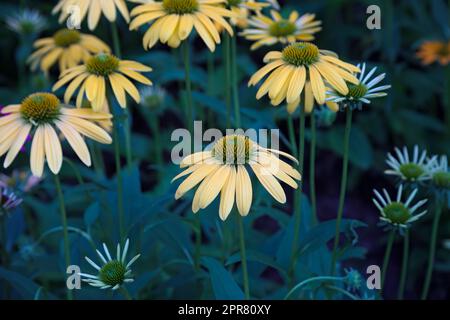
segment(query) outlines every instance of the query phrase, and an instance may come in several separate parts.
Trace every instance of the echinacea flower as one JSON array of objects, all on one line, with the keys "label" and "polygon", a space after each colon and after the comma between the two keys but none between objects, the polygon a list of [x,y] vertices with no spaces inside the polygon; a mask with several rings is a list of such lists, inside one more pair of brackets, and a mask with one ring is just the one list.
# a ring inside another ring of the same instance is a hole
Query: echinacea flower
[{"label": "echinacea flower", "polygon": [[440,189],[446,190],[450,190],[450,173],[448,165],[448,160],[447,156],[443,155],[439,157],[432,157],[428,162],[428,170],[431,176],[431,180],[436,187]]},{"label": "echinacea flower", "polygon": [[227,0],[226,3],[227,7],[234,13],[234,17],[230,19],[231,24],[240,28],[246,28],[248,25],[248,19],[251,13],[254,12],[259,15],[262,9],[269,7],[271,5],[268,3],[255,1],[253,0]]},{"label": "echinacea flower", "polygon": [[395,153],[397,158],[390,153],[387,154],[386,162],[391,169],[385,170],[385,174],[397,176],[404,180],[411,182],[422,181],[429,180],[431,177],[425,161],[427,157],[427,150],[420,152],[419,147],[415,144],[412,156],[410,157],[408,150],[405,145],[401,151],[399,148],[395,147]]},{"label": "echinacea flower", "polygon": [[150,109],[154,110],[160,109],[162,105],[163,105],[166,98],[167,93],[165,89],[159,86],[154,86],[150,87],[145,87],[140,90],[141,100],[141,105]]},{"label": "echinacea flower", "polygon": [[402,197],[403,189],[403,185],[400,185],[397,192],[397,196],[393,201],[385,188],[383,191],[383,195],[376,190],[374,190],[375,198],[372,198],[373,202],[380,212],[381,216],[380,217],[381,225],[390,228],[395,228],[402,232],[411,225],[410,224],[416,221],[426,214],[427,210],[424,210],[417,214],[415,212],[427,202],[427,199],[420,200],[414,204],[412,202],[418,191],[418,189],[414,189],[408,197],[406,201],[403,202]]},{"label": "echinacea flower", "polygon": [[45,28],[46,24],[46,19],[41,15],[39,11],[29,9],[25,9],[12,15],[7,17],[5,21],[9,29],[15,32],[20,35],[26,36],[31,35],[35,35],[41,32]]},{"label": "echinacea flower", "polygon": [[117,12],[118,10],[128,24],[129,22],[129,12],[125,0],[59,0],[58,4],[52,9],[52,14],[60,13],[59,18],[59,23],[62,23],[68,19],[72,11],[73,10],[69,10],[75,6],[79,9],[79,18],[81,23],[87,16],[88,22],[88,26],[90,30],[94,30],[96,28],[102,14],[111,22],[115,22],[117,18]]},{"label": "echinacea flower", "polygon": [[126,260],[129,247],[129,239],[127,239],[122,252],[120,244],[117,244],[116,256],[115,259],[112,257],[105,243],[103,243],[104,255],[97,249],[96,251],[101,262],[99,265],[87,257],[85,257],[86,261],[94,268],[97,270],[97,275],[94,275],[83,273],[78,274],[82,277],[82,280],[92,286],[102,289],[109,289],[116,290],[126,283],[130,283],[134,281],[131,268],[133,264],[140,256],[140,254],[136,255],[129,261]]},{"label": "echinacea flower", "polygon": [[0,216],[1,216],[9,212],[13,209],[19,206],[23,201],[23,199],[18,196],[8,187],[0,183]]},{"label": "echinacea flower", "polygon": [[227,135],[216,142],[211,150],[195,153],[183,159],[180,165],[181,168],[189,167],[173,179],[172,182],[184,176],[189,175],[180,185],[176,191],[175,198],[179,199],[194,187],[200,184],[195,193],[192,204],[192,211],[195,213],[205,208],[221,193],[219,215],[222,220],[226,220],[234,205],[235,199],[238,211],[241,216],[245,216],[249,213],[252,201],[252,184],[246,167],[249,166],[265,189],[280,203],[286,203],[286,195],[278,179],[295,189],[299,186],[295,180],[301,180],[301,174],[289,164],[278,158],[279,154],[297,163],[295,158],[284,152],[272,149],[263,148],[246,136],[242,135]]},{"label": "echinacea flower", "polygon": [[175,48],[179,46],[181,42],[187,39],[194,28],[210,50],[215,51],[216,45],[221,42],[219,31],[214,22],[223,28],[227,30],[230,35],[233,35],[233,30],[225,18],[233,16],[233,13],[223,7],[227,0],[162,0],[164,1],[144,4],[136,7],[130,12],[134,19],[130,24],[130,30],[134,30],[145,24],[151,24],[143,38],[143,45],[145,49],[151,48],[159,41],[164,44],[166,43],[171,47]]},{"label": "echinacea flower", "polygon": [[420,47],[418,52],[416,54],[417,57],[421,59],[422,64],[427,65],[437,62],[443,66],[447,65],[450,61],[450,41],[445,42],[439,41],[425,41]]},{"label": "echinacea flower", "polygon": [[381,91],[391,88],[390,85],[375,86],[378,84],[385,78],[385,73],[379,75],[372,79],[371,79],[375,72],[377,67],[372,68],[367,74],[365,73],[366,69],[366,65],[364,62],[361,67],[359,63],[357,67],[362,69],[358,76],[359,84],[348,84],[349,92],[345,95],[342,94],[335,90],[327,91],[327,100],[332,101],[341,105],[345,108],[346,107],[356,108],[361,106],[361,104],[369,104],[371,103],[370,99],[383,97],[387,95],[387,93]]},{"label": "echinacea flower", "polygon": [[31,64],[31,69],[35,71],[39,65],[42,71],[46,73],[57,61],[59,65],[59,71],[62,72],[69,68],[79,65],[81,61],[85,62],[95,54],[104,52],[109,54],[110,50],[109,46],[95,36],[81,33],[77,30],[61,29],[55,33],[52,37],[43,38],[38,40],[34,43],[35,50],[26,61]]},{"label": "echinacea flower", "polygon": [[43,175],[45,159],[52,173],[58,174],[62,166],[63,156],[61,144],[55,129],[57,127],[64,137],[80,159],[87,166],[91,166],[91,159],[89,151],[83,136],[88,137],[101,143],[108,144],[113,142],[107,132],[93,123],[95,121],[108,119],[112,115],[101,113],[96,113],[88,109],[75,109],[61,103],[57,97],[50,93],[34,93],[25,98],[21,104],[9,105],[2,110],[3,114],[8,113],[8,115],[0,117],[0,156],[5,154],[4,167],[9,167],[18,154],[29,134],[33,135],[30,156],[30,165],[33,175],[39,177]]},{"label": "echinacea flower", "polygon": [[351,72],[360,72],[360,69],[353,65],[342,61],[330,52],[325,50],[321,50],[312,43],[304,42],[299,42],[288,45],[281,51],[272,51],[266,54],[263,61],[267,64],[255,73],[251,78],[249,82],[249,86],[254,86],[269,74],[257,92],[256,98],[259,99],[268,93],[272,105],[276,106],[281,104],[285,99],[288,105],[288,110],[294,110],[300,104],[302,92],[305,98],[305,112],[312,112],[315,100],[318,105],[323,105],[326,101],[326,88],[324,80],[326,81],[328,86],[335,89],[342,94],[348,94],[349,90],[347,86],[346,81],[357,85],[358,80]]},{"label": "echinacea flower", "polygon": [[321,30],[321,21],[315,19],[315,14],[305,14],[300,17],[298,11],[292,11],[288,19],[283,18],[278,11],[272,10],[271,13],[271,17],[263,15],[256,15],[249,19],[248,22],[249,27],[239,34],[250,40],[256,42],[251,46],[251,50],[255,50],[263,46],[271,46],[277,43],[285,44],[284,45],[298,41],[310,41],[314,40],[314,34]]},{"label": "echinacea flower", "polygon": [[75,106],[80,107],[85,93],[90,102],[94,111],[100,111],[104,108],[104,104],[106,100],[107,85],[109,82],[115,97],[122,108],[126,108],[126,91],[138,104],[140,101],[140,94],[136,87],[127,77],[137,81],[146,85],[152,85],[152,82],[147,78],[143,76],[140,72],[150,72],[152,69],[138,62],[127,60],[121,60],[110,54],[101,53],[88,59],[84,65],[79,66],[69,69],[62,73],[58,81],[53,87],[54,92],[64,85],[70,83],[65,91],[64,100],[67,104],[76,90],[78,89],[78,93]]}]

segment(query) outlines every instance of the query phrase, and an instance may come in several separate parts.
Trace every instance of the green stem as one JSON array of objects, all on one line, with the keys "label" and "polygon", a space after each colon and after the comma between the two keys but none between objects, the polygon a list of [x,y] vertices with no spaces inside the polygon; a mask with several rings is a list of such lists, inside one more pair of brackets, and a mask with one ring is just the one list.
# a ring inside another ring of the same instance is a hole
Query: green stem
[{"label": "green stem", "polygon": [[[127,166],[130,167],[132,164],[131,138],[130,117],[130,113],[128,109],[123,109],[123,117],[120,117],[120,122],[123,126],[124,130],[125,146]],[[111,31],[113,43],[114,53],[120,60],[121,57],[121,50],[120,41],[117,24],[115,23],[111,23]],[[112,107],[112,104],[109,105]]]},{"label": "green stem", "polygon": [[130,116],[130,112],[128,108],[124,109],[123,110],[123,117],[122,124],[124,129],[125,147],[127,166],[131,167],[133,161],[132,157],[131,144],[131,131],[130,124],[131,120]]},{"label": "green stem", "polygon": [[185,87],[186,93],[187,111],[187,115],[186,119],[187,123],[187,127],[191,135],[191,141],[193,138],[193,115],[194,109],[192,97],[192,87],[190,71],[190,45],[187,39],[186,41],[183,42],[183,56],[185,71]]},{"label": "green stem", "polygon": [[448,135],[450,135],[450,65],[445,66],[445,80],[446,86],[444,92],[444,101],[445,117]]},{"label": "green stem", "polygon": [[[294,280],[296,261],[296,254],[298,247],[298,242],[300,230],[302,214],[302,191],[300,186],[296,193],[298,198],[297,199],[297,209],[294,214],[295,214],[294,229],[294,234],[292,246],[290,266],[289,270],[290,286],[292,286]],[[299,118],[300,118],[299,141],[299,148],[298,146],[299,154],[299,169],[301,173],[303,172],[304,162],[305,136],[305,116],[304,107],[300,105],[300,113]]]},{"label": "green stem", "polygon": [[[189,130],[191,137],[191,148],[192,152],[196,152],[193,149],[194,132],[193,131],[193,118],[194,108],[192,96],[192,86],[190,74],[190,45],[187,39],[183,43],[183,56],[185,71],[185,87],[186,91],[187,111],[187,126]],[[196,229],[195,234],[196,239],[195,242],[195,248],[194,261],[196,270],[199,270],[200,266],[201,252],[202,237],[201,230],[201,222],[200,217],[197,213],[195,216]]]},{"label": "green stem", "polygon": [[395,239],[395,233],[396,233],[395,229],[392,229],[389,235],[388,241],[386,247],[385,255],[384,255],[382,268],[381,272],[382,272],[380,295],[381,295],[384,289],[384,287],[387,271],[394,241]]},{"label": "green stem", "polygon": [[403,256],[402,261],[401,274],[399,288],[398,294],[398,298],[399,300],[403,300],[406,282],[408,267],[409,247],[409,231],[410,230],[406,229],[403,241],[404,241]]},{"label": "green stem", "polygon": [[116,56],[116,57],[120,59],[121,57],[121,51],[120,40],[118,32],[118,28],[116,23],[110,23],[113,46],[114,53]]},{"label": "green stem", "polygon": [[352,119],[352,110],[349,106],[346,110],[346,120],[344,138],[344,142],[342,174],[341,181],[339,201],[337,218],[336,222],[335,239],[333,249],[331,268],[331,274],[335,274],[334,273],[336,269],[338,249],[340,238],[340,230],[343,212],[346,192],[347,186],[348,166],[349,152],[349,146],[351,129]]},{"label": "green stem", "polygon": [[429,252],[428,263],[424,284],[421,296],[421,300],[426,300],[428,296],[430,286],[432,278],[436,249],[436,245],[438,236],[438,232],[440,217],[443,210],[443,204],[438,200],[436,200],[436,211],[433,220],[432,231],[431,235]]},{"label": "green stem", "polygon": [[313,277],[305,280],[301,282],[292,288],[284,298],[284,300],[288,300],[291,295],[302,287],[312,282],[321,281],[341,281],[345,280],[345,277],[322,276],[321,276],[317,276],[319,277]]},{"label": "green stem", "polygon": [[236,38],[238,37],[232,37],[231,40],[231,71],[232,87],[234,107],[235,125],[238,129],[241,125],[240,109],[239,92],[239,86],[237,72],[237,43]]},{"label": "green stem", "polygon": [[123,184],[123,180],[121,164],[120,148],[119,131],[119,124],[120,120],[117,119],[117,115],[116,108],[113,108],[114,116],[113,134],[114,146],[114,154],[116,170],[117,186],[117,210],[119,226],[119,232],[121,241],[125,241],[124,213],[124,209]]},{"label": "green stem", "polygon": [[128,291],[124,286],[120,286],[120,290],[123,296],[128,300],[133,300],[133,299]]},{"label": "green stem", "polygon": [[103,159],[103,158],[99,144],[90,142],[89,145],[92,155],[92,160],[94,169],[98,177],[103,177],[104,175],[105,169],[105,165]]},{"label": "green stem", "polygon": [[315,181],[315,171],[316,149],[316,121],[314,112],[312,112],[310,116],[311,135],[310,150],[310,169],[309,167],[310,173],[310,188],[311,206],[312,214],[314,221],[314,223],[318,223],[317,212],[316,196]]},{"label": "green stem", "polygon": [[294,123],[292,115],[289,114],[288,117],[288,128],[291,150],[294,156],[298,156],[298,152],[296,140],[295,136]]},{"label": "green stem", "polygon": [[[64,244],[64,250],[65,262],[66,268],[71,265],[70,252],[70,246],[68,234],[67,215],[65,205],[64,197],[61,186],[61,183],[58,175],[54,175],[54,180],[57,194],[58,198],[61,216],[62,221]],[[73,300],[73,295],[71,290],[67,290],[67,300]]]},{"label": "green stem", "polygon": [[159,127],[158,122],[158,118],[154,115],[152,115],[148,117],[149,122],[154,138],[154,144],[156,156],[156,162],[160,168],[160,170],[163,163],[163,154],[161,144],[161,139]]},{"label": "green stem", "polygon": [[248,276],[247,259],[246,255],[245,238],[244,232],[243,219],[239,213],[238,214],[239,233],[240,237],[240,243],[241,259],[243,276],[244,286],[245,299],[248,300],[250,299],[249,280]]},{"label": "green stem", "polygon": [[225,80],[225,84],[224,88],[225,92],[226,114],[226,122],[227,128],[231,128],[231,71],[231,58],[230,41],[231,37],[227,33],[224,37],[224,56]]}]

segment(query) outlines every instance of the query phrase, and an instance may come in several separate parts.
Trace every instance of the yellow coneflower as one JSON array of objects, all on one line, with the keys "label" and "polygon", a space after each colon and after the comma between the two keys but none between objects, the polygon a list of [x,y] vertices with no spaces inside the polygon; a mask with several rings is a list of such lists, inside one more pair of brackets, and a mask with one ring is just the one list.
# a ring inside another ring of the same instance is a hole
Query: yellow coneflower
[{"label": "yellow coneflower", "polygon": [[147,23],[151,25],[143,37],[143,45],[145,49],[152,48],[158,40],[163,43],[175,48],[178,47],[183,40],[187,39],[194,28],[211,51],[215,51],[216,44],[219,44],[221,41],[218,29],[213,22],[215,22],[222,27],[227,30],[230,35],[233,35],[233,31],[230,25],[224,18],[233,16],[232,12],[222,7],[226,0],[164,0],[160,2],[149,3],[138,6],[131,11],[131,16],[135,16],[130,25],[130,30],[134,30]]},{"label": "yellow coneflower", "polygon": [[91,166],[91,157],[83,136],[90,138],[104,144],[109,144],[113,141],[106,131],[92,122],[110,119],[111,115],[103,113],[96,113],[89,109],[74,109],[62,104],[55,95],[48,93],[36,93],[25,98],[21,104],[10,105],[2,109],[4,116],[0,117],[0,156],[5,154],[4,167],[9,167],[25,143],[29,134],[33,135],[30,156],[30,165],[33,176],[42,177],[45,159],[50,169],[54,174],[58,174],[62,165],[63,157],[61,144],[55,129],[58,128],[82,162],[88,166]]},{"label": "yellow coneflower", "polygon": [[301,179],[300,173],[290,165],[279,158],[278,155],[282,155],[293,161],[297,162],[295,158],[284,152],[272,149],[263,148],[246,136],[242,135],[227,135],[216,142],[211,150],[192,154],[182,160],[180,166],[187,169],[175,177],[173,181],[185,176],[190,175],[179,185],[174,198],[179,199],[187,192],[199,184],[192,203],[192,211],[195,213],[205,208],[221,193],[219,216],[223,221],[227,218],[233,207],[236,198],[237,208],[241,216],[245,216],[249,213],[252,201],[252,184],[246,166],[250,166],[260,182],[269,193],[280,203],[286,203],[286,195],[278,179],[296,189],[298,186],[296,181]]},{"label": "yellow coneflower", "polygon": [[248,20],[249,27],[239,34],[243,36],[248,40],[256,41],[251,47],[251,51],[265,45],[269,46],[278,43],[286,44],[298,41],[309,41],[314,40],[314,33],[321,31],[321,21],[315,19],[315,14],[305,14],[300,17],[298,11],[292,11],[288,19],[283,18],[279,12],[272,10],[271,13],[271,17],[263,15],[256,15]]},{"label": "yellow coneflower", "polygon": [[231,24],[243,29],[248,26],[248,19],[251,13],[254,12],[259,15],[263,9],[269,7],[270,5],[269,3],[265,3],[259,2],[252,0],[227,0],[226,6],[234,13],[234,17],[230,19]]},{"label": "yellow coneflower", "polygon": [[59,63],[59,70],[62,72],[69,68],[79,65],[81,61],[86,61],[93,55],[103,52],[109,53],[110,49],[109,46],[95,36],[81,33],[76,30],[62,29],[55,33],[52,37],[43,38],[38,40],[33,44],[36,50],[28,59],[27,62],[31,64],[31,69],[35,71],[39,65],[43,72],[47,73],[50,68],[57,62]]},{"label": "yellow coneflower", "polygon": [[81,22],[87,17],[88,21],[88,26],[90,30],[94,30],[98,23],[102,14],[111,22],[115,22],[117,17],[117,12],[118,10],[128,24],[129,20],[129,12],[125,0],[60,0],[52,11],[52,14],[60,13],[59,18],[59,23],[62,23],[69,19],[70,15],[72,12],[71,8],[75,6],[79,9],[79,18]]},{"label": "yellow coneflower", "polygon": [[424,65],[428,65],[432,63],[437,62],[443,65],[447,65],[450,61],[450,41],[446,42],[436,41],[425,41],[420,47],[418,52],[416,53],[417,57],[421,59],[421,60]]},{"label": "yellow coneflower", "polygon": [[102,111],[106,98],[106,89],[107,83],[109,83],[116,98],[122,108],[126,107],[126,91],[138,104],[140,101],[140,95],[138,89],[127,77],[137,81],[146,85],[152,85],[152,82],[147,78],[143,76],[140,72],[149,72],[153,69],[137,62],[128,60],[121,60],[110,54],[104,54],[103,53],[92,57],[83,65],[69,69],[62,73],[59,80],[53,87],[53,92],[70,82],[64,94],[64,100],[67,104],[76,90],[79,89],[76,101],[76,106],[81,106],[85,94],[91,104],[94,111]]},{"label": "yellow coneflower", "polygon": [[294,110],[299,104],[301,99],[301,95],[304,91],[305,107],[305,112],[311,112],[315,101],[320,105],[325,103],[327,89],[324,80],[326,80],[328,86],[345,95],[349,90],[345,81],[355,84],[359,83],[357,78],[351,72],[360,72],[359,68],[351,64],[342,61],[330,52],[325,50],[321,50],[312,43],[303,42],[299,42],[288,45],[281,51],[270,51],[264,58],[266,65],[254,74],[249,81],[249,86],[255,85],[260,81],[268,74],[270,74],[258,90],[256,98],[259,99],[268,93],[273,105],[277,106],[285,100],[288,104],[288,110]]}]

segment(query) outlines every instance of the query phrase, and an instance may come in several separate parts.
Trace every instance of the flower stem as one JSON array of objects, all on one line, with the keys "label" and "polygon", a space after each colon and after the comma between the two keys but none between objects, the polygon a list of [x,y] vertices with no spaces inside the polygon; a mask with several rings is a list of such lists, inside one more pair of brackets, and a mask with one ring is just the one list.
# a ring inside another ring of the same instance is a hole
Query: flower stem
[{"label": "flower stem", "polygon": [[399,288],[398,294],[398,298],[399,300],[403,300],[406,282],[408,267],[409,247],[409,231],[410,230],[406,229],[403,241],[404,241],[403,256],[402,261],[401,274]]},{"label": "flower stem", "polygon": [[309,167],[310,173],[310,190],[311,206],[312,214],[314,221],[314,223],[318,223],[317,212],[316,196],[315,181],[315,170],[316,148],[316,121],[314,112],[312,112],[310,116],[311,137],[310,146],[310,169]]},{"label": "flower stem", "polygon": [[428,260],[428,264],[426,273],[425,280],[421,296],[422,301],[427,299],[431,282],[434,265],[436,247],[440,217],[443,210],[443,206],[442,201],[436,200],[436,211],[433,219],[432,232],[430,242],[429,255]]},{"label": "flower stem", "polygon": [[163,163],[163,152],[162,150],[160,132],[158,124],[158,119],[156,116],[152,115],[148,117],[150,128],[151,126],[152,133],[154,137],[154,142],[156,158],[156,162],[159,167],[160,165],[160,170]]},{"label": "flower stem", "polygon": [[[58,175],[54,175],[54,180],[58,198],[61,216],[62,222],[63,234],[64,244],[64,248],[65,262],[66,268],[71,265],[70,252],[70,246],[68,234],[67,215],[65,205],[64,197],[61,186],[61,183]],[[67,292],[67,300],[73,300],[73,296],[72,291],[68,289]]]},{"label": "flower stem", "polygon": [[90,141],[89,146],[90,149],[92,154],[92,160],[94,169],[98,177],[103,177],[104,175],[105,170],[105,166],[102,155],[101,150],[98,144],[96,143],[92,143],[92,141]]},{"label": "flower stem", "polygon": [[450,136],[450,65],[445,66],[445,82],[446,86],[444,90],[444,99],[445,117],[448,135]]},{"label": "flower stem", "polygon": [[114,53],[116,56],[116,57],[120,59],[121,57],[121,51],[120,40],[118,32],[118,28],[116,23],[112,23],[110,24],[111,28],[111,32],[113,45]]},{"label": "flower stem", "polygon": [[237,42],[236,37],[231,37],[231,71],[232,87],[234,107],[235,125],[238,129],[241,125],[240,109],[239,92],[239,86],[237,72]]},{"label": "flower stem", "polygon": [[114,116],[113,134],[114,146],[114,153],[116,170],[117,186],[117,210],[119,226],[119,232],[121,241],[125,241],[124,218],[123,181],[120,152],[119,127],[120,120],[119,120],[117,115],[116,108],[113,108]]},{"label": "flower stem", "polygon": [[193,115],[194,109],[192,97],[192,87],[190,71],[190,45],[187,39],[186,41],[183,42],[183,56],[185,71],[185,88],[186,92],[187,112],[186,118],[187,124],[188,129],[191,135],[191,142],[193,139]]},{"label": "flower stem", "polygon": [[[187,111],[187,126],[191,136],[191,147],[192,153],[195,152],[193,149],[194,144],[193,119],[194,108],[192,96],[192,86],[190,74],[190,45],[188,40],[183,41],[183,56],[185,71],[185,87],[186,91]],[[201,252],[202,237],[201,228],[201,223],[200,216],[198,213],[195,217],[196,230],[195,231],[195,249],[194,260],[196,270],[199,270],[200,266]]]},{"label": "flower stem", "polygon": [[[294,233],[292,246],[290,266],[289,270],[290,286],[293,285],[295,269],[296,261],[296,251],[297,253],[299,235],[301,223],[302,211],[302,192],[300,186],[297,191],[297,209],[294,213],[295,217],[294,226]],[[299,169],[301,173],[303,172],[304,160],[305,138],[305,116],[304,107],[300,105],[300,113],[299,117],[300,119],[299,142],[299,148],[298,146],[299,154]]]},{"label": "flower stem", "polygon": [[291,295],[302,287],[312,282],[321,281],[342,281],[346,278],[344,277],[324,276],[320,276],[316,277],[313,277],[305,280],[301,282],[292,288],[284,298],[284,300],[288,300]]},{"label": "flower stem", "polygon": [[298,152],[296,140],[295,136],[294,123],[292,115],[289,114],[288,117],[288,127],[289,137],[291,148],[291,150],[294,156],[298,156]]},{"label": "flower stem", "polygon": [[342,174],[341,181],[338,211],[336,222],[335,239],[333,249],[331,268],[331,274],[334,274],[336,268],[338,249],[340,238],[340,229],[342,218],[344,205],[347,186],[348,167],[349,151],[350,134],[351,130],[352,116],[352,109],[349,107],[347,107],[346,112],[346,120],[344,136],[344,142]]},{"label": "flower stem", "polygon": [[[127,165],[129,168],[132,164],[131,140],[130,117],[130,113],[128,109],[123,109],[123,117],[119,118],[124,128],[125,146]],[[111,23],[111,31],[113,43],[114,54],[120,59],[121,57],[121,52],[120,39],[118,31],[117,23]]]},{"label": "flower stem", "polygon": [[247,259],[246,255],[245,238],[244,232],[243,219],[239,213],[238,214],[239,233],[240,237],[240,243],[241,259],[243,275],[244,287],[245,299],[248,300],[250,299],[249,280],[248,276]]},{"label": "flower stem", "polygon": [[391,254],[393,245],[395,238],[395,229],[392,229],[390,233],[386,247],[385,254],[383,259],[383,263],[381,272],[382,272],[380,295],[382,294],[384,287],[387,270],[388,267]]},{"label": "flower stem", "polygon": [[225,86],[224,88],[225,92],[226,114],[226,125],[229,129],[231,125],[231,59],[230,40],[231,36],[225,33],[224,40],[224,57],[225,79]]}]

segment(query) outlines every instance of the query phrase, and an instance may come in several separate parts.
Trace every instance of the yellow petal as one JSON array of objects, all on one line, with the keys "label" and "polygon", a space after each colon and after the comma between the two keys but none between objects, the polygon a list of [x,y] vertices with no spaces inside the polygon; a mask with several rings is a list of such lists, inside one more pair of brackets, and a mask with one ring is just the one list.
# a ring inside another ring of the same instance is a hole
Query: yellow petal
[{"label": "yellow petal", "polygon": [[4,163],[4,167],[7,168],[13,161],[16,157],[20,150],[23,146],[29,134],[31,129],[31,125],[29,124],[23,124],[19,131],[6,156]]},{"label": "yellow petal", "polygon": [[42,177],[44,168],[45,157],[44,134],[44,126],[39,126],[36,130],[33,139],[30,154],[30,167],[33,175],[37,177]]},{"label": "yellow petal", "polygon": [[274,176],[266,169],[257,163],[254,163],[250,165],[258,179],[266,190],[274,197],[274,199],[281,203],[286,203],[286,196],[283,189],[280,184]]},{"label": "yellow petal", "polygon": [[238,210],[241,216],[246,216],[249,212],[251,207],[252,199],[252,187],[251,180],[247,171],[243,165],[237,165],[236,186],[236,202]]},{"label": "yellow petal", "polygon": [[225,221],[230,213],[233,207],[235,199],[236,187],[236,169],[232,165],[229,176],[226,182],[221,191],[221,196],[219,210],[219,215],[222,220]]},{"label": "yellow petal", "polygon": [[56,133],[52,126],[48,124],[44,124],[44,140],[45,152],[47,160],[48,165],[50,169],[54,174],[58,174],[61,168],[63,160],[62,150],[60,142]]}]

